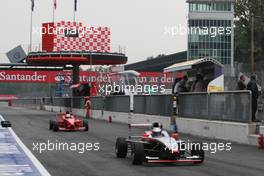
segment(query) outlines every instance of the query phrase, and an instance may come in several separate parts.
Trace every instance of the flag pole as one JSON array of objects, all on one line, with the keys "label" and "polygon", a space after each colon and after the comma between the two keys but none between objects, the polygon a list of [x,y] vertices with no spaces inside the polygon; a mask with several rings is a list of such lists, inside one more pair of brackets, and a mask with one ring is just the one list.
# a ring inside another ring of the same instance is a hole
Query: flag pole
[{"label": "flag pole", "polygon": [[53,24],[55,20],[55,4],[54,3],[56,2],[53,2]]},{"label": "flag pole", "polygon": [[34,1],[30,1],[32,2],[31,6],[31,10],[30,23],[30,41],[29,52],[33,51],[32,50],[32,38],[33,38],[32,34],[33,22],[33,15],[34,5]]},{"label": "flag pole", "polygon": [[75,21],[75,17],[76,19],[75,15],[75,11],[74,9],[73,21],[74,23]]},{"label": "flag pole", "polygon": [[77,0],[74,0],[74,8],[73,21],[74,23],[76,21],[76,17],[77,5]]},{"label": "flag pole", "polygon": [[75,22],[75,18],[77,17],[75,17],[76,7],[76,1],[74,0],[74,5],[73,18],[73,22]]}]

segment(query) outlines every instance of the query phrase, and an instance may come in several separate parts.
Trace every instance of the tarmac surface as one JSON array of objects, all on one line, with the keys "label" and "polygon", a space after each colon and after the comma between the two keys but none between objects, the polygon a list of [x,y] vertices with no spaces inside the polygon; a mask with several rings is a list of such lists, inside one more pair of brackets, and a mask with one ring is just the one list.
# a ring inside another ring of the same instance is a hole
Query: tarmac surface
[{"label": "tarmac surface", "polygon": [[[18,136],[50,173],[55,176],[88,176],[167,176],[171,175],[176,176],[224,176],[228,175],[237,176],[246,176],[251,175],[258,176],[262,176],[264,172],[264,151],[251,146],[236,144],[232,143],[232,147],[231,151],[219,151],[214,154],[206,152],[205,162],[200,165],[151,164],[147,164],[140,166],[133,166],[130,158],[122,159],[115,158],[115,152],[114,148],[116,138],[120,136],[125,137],[129,134],[127,125],[115,123],[110,123],[103,121],[89,120],[90,129],[89,132],[53,132],[48,129],[50,119],[54,119],[56,114],[51,112],[32,110],[20,108],[12,108],[0,106],[0,114],[7,120],[12,121],[13,129]],[[34,149],[33,143],[46,143],[49,142],[61,142],[70,144],[87,143],[100,143],[100,150],[85,151],[81,154],[75,151],[43,151],[41,154],[39,150]],[[204,142],[214,142],[216,141],[205,139],[200,139],[192,136],[182,135],[183,139],[200,140]],[[135,132],[138,133],[143,129],[136,129]]]}]

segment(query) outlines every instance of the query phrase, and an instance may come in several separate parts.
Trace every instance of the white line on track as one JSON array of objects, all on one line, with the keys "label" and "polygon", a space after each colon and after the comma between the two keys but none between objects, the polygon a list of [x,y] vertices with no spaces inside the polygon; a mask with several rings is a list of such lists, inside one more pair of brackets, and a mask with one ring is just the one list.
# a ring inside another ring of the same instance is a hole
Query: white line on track
[{"label": "white line on track", "polygon": [[[13,130],[12,128],[8,128],[8,129],[16,141],[22,149],[32,162],[38,170],[43,176],[51,176],[50,174],[44,167],[40,162],[32,153],[24,144],[19,138]],[[4,121],[5,120],[1,114],[0,115],[0,120]]]}]

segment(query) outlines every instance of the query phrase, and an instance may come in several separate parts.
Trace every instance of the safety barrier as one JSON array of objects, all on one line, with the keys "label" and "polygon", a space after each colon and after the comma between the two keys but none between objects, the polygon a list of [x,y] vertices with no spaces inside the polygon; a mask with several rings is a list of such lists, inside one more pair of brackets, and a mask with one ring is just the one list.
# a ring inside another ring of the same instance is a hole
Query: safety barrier
[{"label": "safety barrier", "polygon": [[[251,91],[233,91],[231,92],[201,93],[181,93],[178,97],[178,117],[187,118],[211,120],[228,121],[249,123],[251,118]],[[166,116],[172,116],[172,95],[134,95],[134,113],[139,114]],[[49,98],[21,99],[13,100],[13,106],[31,106],[32,108],[36,108],[42,105],[71,108],[80,109],[85,109],[85,103],[86,101],[84,97],[76,98],[57,98],[47,97]],[[130,96],[118,96],[96,97],[91,97],[91,110],[102,110],[116,112],[130,112]]]},{"label": "safety barrier", "polygon": [[134,113],[144,114],[155,115],[171,116],[172,114],[172,96],[168,95],[136,95],[134,98]]},{"label": "safety barrier", "polygon": [[40,98],[22,98],[24,99],[20,99],[12,100],[12,106],[25,107],[29,108],[38,109],[41,107],[42,103]]},{"label": "safety barrier", "polygon": [[[129,96],[125,96],[118,95],[114,96],[109,96],[105,97],[104,102],[104,110],[110,111],[121,112],[129,112],[130,110],[130,98]],[[91,103],[93,103],[92,101]]]},{"label": "safety barrier", "polygon": [[99,96],[97,97],[91,97],[91,109],[96,110],[104,110],[104,106],[105,102],[104,101],[104,97]]},{"label": "safety barrier", "polygon": [[228,121],[239,122],[245,122],[247,123],[251,121],[251,91],[230,91],[228,92],[202,93],[183,93],[178,96],[179,102],[179,116],[184,117],[201,119],[214,120]]}]

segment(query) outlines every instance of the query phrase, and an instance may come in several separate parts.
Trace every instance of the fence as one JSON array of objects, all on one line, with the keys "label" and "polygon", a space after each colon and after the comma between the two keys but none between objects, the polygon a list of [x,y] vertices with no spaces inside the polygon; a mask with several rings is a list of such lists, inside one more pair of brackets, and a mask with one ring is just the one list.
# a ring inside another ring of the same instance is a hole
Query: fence
[{"label": "fence", "polygon": [[[129,112],[130,110],[130,97],[128,96],[120,96],[116,95],[118,96],[109,96],[105,97],[104,104],[105,105],[104,110],[108,111],[125,112]],[[93,103],[92,101],[91,103]]]},{"label": "fence", "polygon": [[203,119],[216,120],[226,121],[243,122],[251,122],[251,91],[231,91],[229,92],[222,92],[212,93],[206,94],[208,93],[184,93],[179,95],[179,116],[183,117]]},{"label": "fence", "polygon": [[[251,91],[234,91],[232,92],[202,93],[183,93],[178,96],[178,104],[179,116],[183,118],[191,118],[211,120],[229,121],[238,122],[243,122],[247,123],[251,121]],[[172,95],[136,95],[134,98],[134,113],[153,115],[170,116],[172,115]],[[41,104],[45,105],[84,109],[85,107],[85,97],[75,98],[48,98],[36,99],[23,99],[13,100],[13,104],[16,106],[29,106],[36,107],[41,106]],[[129,113],[130,109],[130,96],[108,96],[106,97],[91,97],[91,109],[96,110],[100,110]]]},{"label": "fence", "polygon": [[36,109],[40,107],[41,105],[41,99],[39,98],[36,98],[32,99],[16,99],[12,100],[12,105],[14,106],[23,107],[27,107]]},{"label": "fence", "polygon": [[143,114],[158,115],[167,116],[171,116],[172,114],[172,96],[168,95],[138,95],[134,97],[134,112],[136,113]]}]

